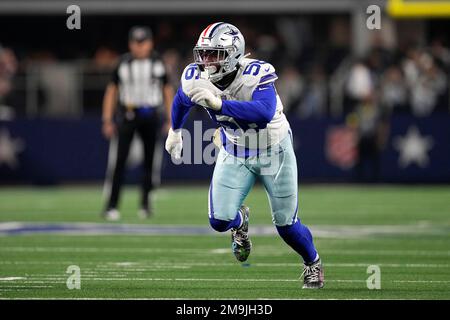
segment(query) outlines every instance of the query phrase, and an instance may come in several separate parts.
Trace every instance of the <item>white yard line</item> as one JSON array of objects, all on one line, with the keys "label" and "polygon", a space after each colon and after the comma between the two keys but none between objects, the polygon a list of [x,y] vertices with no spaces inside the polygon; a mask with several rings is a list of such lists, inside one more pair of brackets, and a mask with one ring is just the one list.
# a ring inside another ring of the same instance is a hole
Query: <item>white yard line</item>
[{"label": "white yard line", "polygon": [[[239,267],[242,265],[238,263],[224,263],[200,262],[164,263],[143,262],[139,261],[126,265],[120,263],[110,262],[80,261],[82,262],[76,262],[81,265],[95,265],[95,267],[84,268],[84,270],[94,270],[111,271],[118,271],[122,272],[129,271],[137,272],[141,271],[144,272],[154,267],[159,268],[169,267],[170,268],[178,268],[182,269],[188,267]],[[324,267],[352,267],[366,267],[370,265],[376,264],[381,267],[398,268],[450,268],[450,264],[444,263],[434,263],[430,264],[418,263],[378,263],[375,261],[370,262],[348,263],[330,263],[324,262]],[[0,265],[38,265],[42,264],[47,265],[68,265],[75,264],[75,260],[69,261],[22,261],[18,260],[16,261],[5,260],[0,262]],[[301,267],[301,263],[249,263],[249,267]],[[127,267],[132,266],[138,268]]]},{"label": "white yard line", "polygon": [[[72,223],[5,222],[0,224],[0,235],[8,236],[8,234],[49,234],[72,235],[113,235],[117,234],[144,235],[207,235],[216,233],[209,226],[205,225],[151,225],[129,224],[89,223],[76,222]],[[362,238],[395,235],[408,235],[412,236],[427,235],[436,235],[447,236],[450,232],[450,226],[446,225],[428,224],[424,224],[419,222],[414,224],[398,225],[314,225],[310,226],[316,238],[354,238]],[[271,225],[253,225],[251,228],[251,234],[264,236],[277,234],[276,229]]]},{"label": "white yard line", "polygon": [[[94,270],[110,271],[131,271],[136,272],[143,271],[147,271],[146,267],[169,268],[198,267],[240,267],[240,263],[220,263],[184,262],[182,263],[145,263],[139,264],[139,268],[117,268],[100,266],[95,268]],[[450,268],[450,264],[424,264],[404,263],[375,263],[381,267],[404,268]],[[303,266],[299,263],[248,263],[249,267],[301,267]],[[374,265],[374,262],[368,263],[322,263],[326,267],[361,267],[365,268],[370,265]]]},{"label": "white yard line", "polygon": [[[67,298],[68,297],[61,298],[57,298],[53,297],[49,298],[27,297],[14,297],[10,298],[6,297],[0,297],[0,300],[153,300],[163,300],[161,301],[168,300],[221,300],[232,301],[249,300],[249,298],[213,298],[209,297],[201,298],[184,297],[162,298],[149,298],[145,297],[131,298],[122,298],[100,297],[93,298],[89,297],[77,298],[79,297]],[[321,297],[316,299],[314,298],[256,298],[251,298],[251,300],[258,300],[265,301],[278,300],[282,301],[285,300],[289,301],[306,300],[371,300],[411,300],[413,301],[418,300],[422,300],[415,298],[386,298],[388,299],[376,298],[372,299],[366,298],[323,298]]]},{"label": "white yard line", "polygon": [[[83,277],[82,275],[81,279],[87,281],[136,281],[140,282],[144,281],[167,282],[300,282],[300,279],[265,279],[255,278],[251,279],[247,278],[246,279],[224,278],[146,278],[142,277],[138,278],[126,278],[104,277]],[[56,277],[42,277],[40,278],[35,278],[24,281],[20,283],[42,283],[65,284],[66,278]],[[390,280],[387,282],[402,283],[450,283],[450,280]],[[357,279],[329,279],[324,282],[353,283],[366,283],[366,279],[361,280]]]},{"label": "white yard line", "polygon": [[31,285],[33,286],[27,285],[9,285],[5,286],[1,285],[0,287],[0,291],[6,288],[12,289],[10,288],[24,288],[28,289],[39,288],[52,288],[55,286],[43,285]]},{"label": "white yard line", "polygon": [[23,280],[27,278],[23,277],[2,277],[1,279],[0,277],[0,281],[8,281]]},{"label": "white yard line", "polygon": [[[47,252],[52,253],[54,252],[69,253],[140,253],[144,254],[151,253],[171,253],[204,255],[206,251],[213,254],[228,254],[231,252],[229,248],[204,250],[196,249],[172,248],[143,248],[127,247],[115,248],[93,247],[48,247],[38,246],[34,247],[30,246],[1,246],[0,252]],[[366,249],[327,249],[321,250],[322,255],[351,255],[402,256],[450,256],[450,250],[401,250],[385,248],[381,250],[379,249],[374,250]],[[253,255],[262,255],[260,256],[274,255],[291,254],[290,248],[278,249],[274,247],[270,249],[264,248],[264,250],[255,250]]]}]

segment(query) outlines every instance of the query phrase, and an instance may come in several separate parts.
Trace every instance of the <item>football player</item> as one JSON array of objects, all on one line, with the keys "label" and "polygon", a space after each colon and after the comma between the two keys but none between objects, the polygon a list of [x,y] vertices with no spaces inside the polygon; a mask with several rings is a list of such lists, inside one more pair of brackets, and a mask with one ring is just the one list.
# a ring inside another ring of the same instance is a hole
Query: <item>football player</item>
[{"label": "football player", "polygon": [[290,126],[283,112],[283,106],[274,85],[277,78],[274,67],[267,62],[246,58],[244,37],[236,27],[228,23],[218,22],[206,27],[201,33],[193,50],[195,62],[185,68],[181,77],[181,85],[175,96],[172,108],[172,127],[169,131],[165,146],[167,151],[176,159],[181,158],[182,144],[181,130],[191,107],[203,107],[212,119],[219,125],[221,145],[209,190],[209,219],[211,227],[220,233],[231,230],[232,250],[236,258],[241,262],[247,260],[252,246],[248,233],[249,217],[249,208],[242,204],[257,178],[261,181],[267,193],[272,213],[272,219],[282,239],[303,258],[303,288],[321,288],[324,284],[324,275],[321,260],[313,242],[310,230],[297,217],[298,206],[297,165],[294,152]]}]

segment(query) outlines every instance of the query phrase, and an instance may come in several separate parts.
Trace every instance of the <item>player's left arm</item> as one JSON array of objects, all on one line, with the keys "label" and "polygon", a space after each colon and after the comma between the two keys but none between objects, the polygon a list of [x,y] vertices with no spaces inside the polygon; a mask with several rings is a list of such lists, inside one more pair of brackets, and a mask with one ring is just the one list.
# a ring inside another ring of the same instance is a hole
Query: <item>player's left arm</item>
[{"label": "player's left arm", "polygon": [[251,100],[247,101],[237,100],[222,100],[220,95],[217,95],[210,91],[204,88],[195,88],[188,93],[190,100],[197,104],[202,105],[224,115],[237,119],[258,123],[269,123],[275,115],[277,103],[277,95],[274,83],[278,78],[272,65],[263,61],[255,61],[248,65],[244,71],[244,82],[246,86],[250,88],[256,83],[252,93]]},{"label": "player's left arm", "polygon": [[223,115],[226,115],[235,118],[253,122],[264,123],[269,123],[272,119],[275,113],[277,104],[276,91],[273,82],[261,84],[255,88],[250,101],[224,100],[217,96],[207,89],[203,88],[195,88],[189,94],[191,101],[197,104],[206,104],[207,107],[216,111]]},{"label": "player's left arm", "polygon": [[260,85],[256,87],[252,95],[252,101],[223,100],[222,103],[221,114],[235,118],[257,123],[269,123],[275,115],[277,102],[277,94],[273,82]]}]

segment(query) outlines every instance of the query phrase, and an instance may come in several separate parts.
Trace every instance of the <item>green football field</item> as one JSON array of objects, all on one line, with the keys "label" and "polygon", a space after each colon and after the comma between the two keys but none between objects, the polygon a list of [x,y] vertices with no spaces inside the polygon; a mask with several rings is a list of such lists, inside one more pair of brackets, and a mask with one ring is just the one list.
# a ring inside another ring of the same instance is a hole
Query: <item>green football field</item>
[{"label": "green football field", "polygon": [[[248,261],[243,264],[237,262],[231,253],[229,233],[213,233],[209,227],[207,216],[207,186],[165,187],[155,193],[155,216],[147,220],[137,218],[138,190],[130,186],[123,194],[121,212],[123,217],[120,222],[103,222],[99,216],[102,206],[102,186],[80,186],[45,188],[18,187],[0,188],[0,298],[67,298],[71,299],[112,298],[126,298],[257,299],[450,299],[450,186],[363,186],[341,185],[301,185],[299,196],[300,219],[313,230],[316,246],[324,262],[326,283],[323,289],[314,291],[302,290],[299,279],[302,269],[299,257],[279,239],[273,226],[265,193],[260,187],[255,187],[245,203],[251,208],[250,227],[253,249]],[[368,267],[374,265],[380,269],[381,290],[367,288]],[[66,273],[69,266],[79,266],[81,289],[68,289],[67,282],[72,283],[73,275]]]}]

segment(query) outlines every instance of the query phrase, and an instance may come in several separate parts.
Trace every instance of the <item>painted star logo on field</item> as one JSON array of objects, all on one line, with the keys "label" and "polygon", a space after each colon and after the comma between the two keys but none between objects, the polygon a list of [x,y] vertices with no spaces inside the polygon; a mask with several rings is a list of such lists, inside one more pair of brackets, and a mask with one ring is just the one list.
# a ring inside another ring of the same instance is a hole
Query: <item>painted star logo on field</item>
[{"label": "painted star logo on field", "polygon": [[4,164],[10,168],[15,170],[19,166],[19,162],[17,157],[19,153],[23,151],[25,147],[23,140],[19,138],[12,138],[11,134],[5,129],[0,130],[0,168]]},{"label": "painted star logo on field", "polygon": [[401,168],[405,168],[414,163],[419,167],[424,168],[428,166],[429,162],[429,157],[428,152],[432,149],[434,142],[432,136],[422,136],[418,128],[414,126],[410,126],[405,136],[399,136],[394,139],[393,144],[395,149],[399,151],[400,154],[399,159],[399,165]]}]

